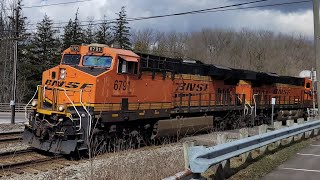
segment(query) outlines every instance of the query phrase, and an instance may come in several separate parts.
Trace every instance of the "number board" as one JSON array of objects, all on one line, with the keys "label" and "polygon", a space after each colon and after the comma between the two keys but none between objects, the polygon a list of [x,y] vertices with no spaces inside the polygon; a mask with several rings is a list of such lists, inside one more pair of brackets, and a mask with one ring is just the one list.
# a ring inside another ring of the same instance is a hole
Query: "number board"
[{"label": "number board", "polygon": [[103,47],[91,46],[89,46],[89,52],[93,52],[102,53],[103,51]]},{"label": "number board", "polygon": [[76,45],[71,45],[73,46],[70,46],[71,51],[75,52],[79,52],[80,51],[80,47]]}]

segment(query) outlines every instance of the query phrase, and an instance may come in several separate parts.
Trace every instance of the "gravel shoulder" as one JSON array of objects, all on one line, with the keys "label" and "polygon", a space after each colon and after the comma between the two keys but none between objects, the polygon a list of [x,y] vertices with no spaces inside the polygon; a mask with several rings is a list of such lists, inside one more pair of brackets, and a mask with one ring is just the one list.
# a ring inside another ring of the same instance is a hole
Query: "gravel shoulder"
[{"label": "gravel shoulder", "polygon": [[22,123],[18,123],[14,124],[0,124],[0,133],[3,132],[10,132],[19,131],[23,131],[24,127],[24,124]]}]

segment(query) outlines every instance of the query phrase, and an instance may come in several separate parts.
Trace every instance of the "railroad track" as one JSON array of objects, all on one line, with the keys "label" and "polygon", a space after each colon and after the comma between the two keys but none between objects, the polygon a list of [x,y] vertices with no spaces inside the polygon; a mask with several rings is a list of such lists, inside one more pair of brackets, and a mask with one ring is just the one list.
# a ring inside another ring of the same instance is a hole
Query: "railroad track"
[{"label": "railroad track", "polygon": [[61,156],[57,156],[50,154],[44,154],[39,152],[32,148],[28,148],[23,150],[0,153],[0,178],[9,177],[15,174],[20,174],[29,173],[36,174],[40,172],[48,171],[49,170],[60,169],[64,167],[75,163],[67,160]]},{"label": "railroad track", "polygon": [[23,131],[16,131],[12,132],[4,132],[0,133],[0,143],[8,142],[12,142],[19,141],[22,139],[22,135]]}]

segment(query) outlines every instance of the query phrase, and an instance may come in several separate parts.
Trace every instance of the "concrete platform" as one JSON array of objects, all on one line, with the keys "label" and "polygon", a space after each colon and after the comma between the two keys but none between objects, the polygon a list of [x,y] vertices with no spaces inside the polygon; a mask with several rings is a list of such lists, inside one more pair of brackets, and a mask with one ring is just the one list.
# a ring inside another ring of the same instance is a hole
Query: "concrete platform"
[{"label": "concrete platform", "polygon": [[268,174],[263,178],[261,179],[266,180],[277,180],[275,179],[284,180],[319,180],[320,178],[320,140],[318,140],[310,145],[299,152],[293,157],[281,165],[276,169],[272,172]]},{"label": "concrete platform", "polygon": [[[11,123],[11,113],[4,112],[0,112],[0,124],[4,124]],[[25,114],[20,112],[16,112],[15,121],[17,123],[23,123],[27,121],[25,118]]]}]

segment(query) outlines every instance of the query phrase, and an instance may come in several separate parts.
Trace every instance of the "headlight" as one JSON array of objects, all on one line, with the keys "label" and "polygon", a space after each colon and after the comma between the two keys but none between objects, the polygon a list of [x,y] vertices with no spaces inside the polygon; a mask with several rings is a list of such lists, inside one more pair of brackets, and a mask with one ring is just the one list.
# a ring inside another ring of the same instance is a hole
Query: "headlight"
[{"label": "headlight", "polygon": [[36,99],[34,99],[31,104],[34,108],[35,107],[38,105],[38,100]]},{"label": "headlight", "polygon": [[59,105],[58,110],[61,112],[63,112],[65,108],[65,106],[63,105]]},{"label": "headlight", "polygon": [[63,80],[66,78],[66,69],[62,69],[61,67],[60,72],[60,79],[64,79]]}]

